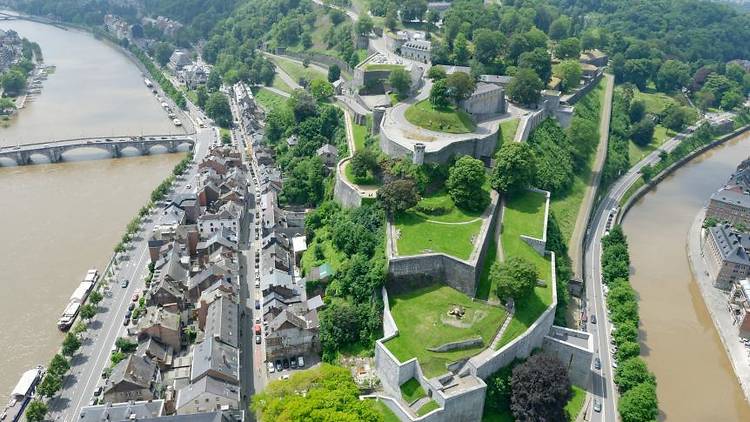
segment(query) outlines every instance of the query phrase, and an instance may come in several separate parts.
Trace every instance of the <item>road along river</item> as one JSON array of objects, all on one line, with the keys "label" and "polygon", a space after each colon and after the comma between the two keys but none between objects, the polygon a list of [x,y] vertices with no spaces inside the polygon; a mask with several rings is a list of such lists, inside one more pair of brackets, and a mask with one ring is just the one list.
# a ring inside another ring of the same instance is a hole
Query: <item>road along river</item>
[{"label": "road along river", "polygon": [[750,421],[750,406],[745,400],[688,264],[686,245],[688,231],[697,213],[712,193],[726,181],[740,161],[750,156],[750,135],[746,134],[701,155],[676,171],[634,204],[626,216],[623,225],[629,240],[631,259],[631,282],[640,297],[641,337],[642,355],[656,376],[661,420],[674,421]]},{"label": "road along river", "polygon": [[[113,160],[79,161],[61,164],[0,168],[0,266],[2,270],[0,300],[3,319],[0,331],[0,405],[4,405],[11,390],[24,370],[39,364],[46,364],[60,345],[63,335],[56,329],[56,322],[73,291],[89,267],[104,268],[128,222],[147,201],[153,188],[168,175],[183,154],[164,154]],[[44,81],[41,93],[0,130],[0,146],[91,136],[181,133],[170,121],[151,92],[145,87],[141,73],[129,59],[115,49],[85,33],[24,21],[0,22],[0,29],[15,29],[20,35],[40,44],[46,64],[57,65],[56,72]],[[72,159],[92,157],[102,152],[71,152]]]}]

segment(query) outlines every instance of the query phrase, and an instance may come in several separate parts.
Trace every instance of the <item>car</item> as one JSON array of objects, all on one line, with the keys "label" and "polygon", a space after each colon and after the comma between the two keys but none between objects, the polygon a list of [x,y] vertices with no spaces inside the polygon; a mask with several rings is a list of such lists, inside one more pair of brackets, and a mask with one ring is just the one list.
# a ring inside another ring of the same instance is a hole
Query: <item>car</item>
[{"label": "car", "polygon": [[130,322],[130,320],[131,319],[127,318],[125,320],[124,318],[123,326],[128,326]]},{"label": "car", "polygon": [[595,357],[594,365],[595,369],[600,370],[601,368],[601,361],[599,357],[597,357],[596,359]]},{"label": "car", "polygon": [[593,315],[591,317],[591,322],[592,324],[596,324],[596,317],[597,316]]},{"label": "car", "polygon": [[255,300],[255,308],[256,310],[260,310],[261,309],[260,305],[260,301],[259,300]]},{"label": "car", "polygon": [[186,189],[190,189],[193,187],[189,184],[187,184],[186,187]]},{"label": "car", "polygon": [[297,360],[294,358],[293,357],[290,361],[290,365],[291,369],[297,369]]},{"label": "car", "polygon": [[125,317],[126,319],[130,319],[131,315],[132,315],[132,311],[130,310],[129,309],[126,313]]},{"label": "car", "polygon": [[275,372],[275,368],[273,363],[272,362],[268,362],[267,365],[268,371],[269,373],[273,373]]},{"label": "car", "polygon": [[258,288],[260,287],[260,283],[259,279],[256,279],[255,282],[255,287]]},{"label": "car", "polygon": [[99,385],[95,390],[93,394],[94,396],[95,397],[99,397],[101,394],[103,390],[103,386]]},{"label": "car", "polygon": [[283,368],[282,369],[282,364],[281,360],[276,360],[275,363],[276,371],[281,372]]},{"label": "car", "polygon": [[612,368],[616,369],[618,366],[616,361],[614,359],[612,362]]},{"label": "car", "polygon": [[285,374],[286,375],[283,375],[279,378],[282,380],[287,380],[289,379],[289,375]]},{"label": "car", "polygon": [[93,406],[97,404],[98,400],[98,398],[94,397],[93,396],[89,403],[89,406]]},{"label": "car", "polygon": [[123,288],[127,288],[129,283],[129,280],[125,279],[123,279],[120,284],[121,287]]},{"label": "car", "polygon": [[282,365],[284,369],[289,369],[290,365],[290,363],[288,359],[286,358],[284,358],[282,362]]},{"label": "car", "polygon": [[599,399],[595,399],[593,405],[594,411],[598,413],[601,412],[602,407],[601,402]]},{"label": "car", "polygon": [[128,310],[132,311],[132,309],[133,311],[136,305],[134,302],[131,302],[128,307]]},{"label": "car", "polygon": [[257,344],[261,344],[262,340],[262,337],[260,335],[256,335],[255,338],[255,343]]},{"label": "car", "polygon": [[134,302],[138,301],[139,297],[139,294],[138,293],[134,293],[132,297],[132,301]]},{"label": "car", "polygon": [[305,365],[303,356],[299,356],[297,359],[299,368],[303,368],[304,366]]},{"label": "car", "polygon": [[255,324],[259,324],[261,323],[261,319],[260,317],[256,317],[255,320]]}]

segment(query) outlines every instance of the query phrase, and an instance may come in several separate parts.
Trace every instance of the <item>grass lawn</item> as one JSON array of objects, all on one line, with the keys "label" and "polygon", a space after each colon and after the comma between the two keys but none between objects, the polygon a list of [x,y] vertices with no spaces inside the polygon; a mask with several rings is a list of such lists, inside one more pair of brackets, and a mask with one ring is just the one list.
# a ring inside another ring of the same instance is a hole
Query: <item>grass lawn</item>
[{"label": "grass lawn", "polygon": [[[468,259],[474,247],[473,239],[478,233],[482,224],[482,219],[476,220],[482,212],[469,212],[457,208],[445,189],[421,199],[420,206],[441,207],[445,212],[439,215],[430,215],[416,210],[419,206],[395,216],[396,229],[401,233],[397,243],[399,255],[406,256],[420,254],[428,250],[434,252],[442,252],[463,259]],[[441,224],[443,223],[465,223],[463,224]],[[489,190],[488,184],[484,189]]]},{"label": "grass lawn", "polygon": [[398,64],[378,63],[374,63],[368,64],[365,67],[367,71],[392,71],[398,69],[402,69],[403,65]]},{"label": "grass lawn", "polygon": [[524,332],[530,327],[552,302],[552,279],[550,258],[541,256],[530,246],[520,238],[520,234],[540,237],[543,230],[544,208],[544,194],[528,191],[507,201],[504,213],[503,230],[501,238],[505,259],[516,256],[524,258],[537,266],[540,278],[546,282],[546,287],[534,287],[534,293],[523,299],[516,301],[516,309],[513,318],[499,343],[498,348],[502,347]]},{"label": "grass lawn", "polygon": [[400,386],[400,389],[402,397],[406,402],[410,404],[419,399],[426,396],[426,394],[424,390],[420,384],[415,378],[412,378]]},{"label": "grass lawn", "polygon": [[384,422],[400,422],[400,419],[384,404],[382,400],[374,400],[374,406],[377,412],[381,414]]},{"label": "grass lawn", "polygon": [[519,123],[519,119],[514,118],[509,120],[504,121],[500,124],[501,132],[501,138],[498,144],[498,148],[505,143],[511,142],[514,140],[516,131]]},{"label": "grass lawn", "polygon": [[405,115],[406,119],[413,124],[431,130],[456,134],[472,132],[476,126],[469,115],[463,111],[458,110],[454,107],[450,107],[443,110],[435,109],[428,100],[424,100],[412,105],[406,110]]},{"label": "grass lawn", "polygon": [[352,120],[351,125],[352,123],[352,129],[355,147],[355,151],[358,150],[363,150],[365,147],[365,140],[367,136],[367,126],[357,124]]},{"label": "grass lawn", "polygon": [[255,99],[259,104],[263,108],[267,111],[270,111],[276,108],[285,107],[287,99],[265,88],[259,88],[261,89],[254,88],[253,92]]},{"label": "grass lawn", "polygon": [[634,95],[635,100],[642,100],[645,104],[646,108],[646,112],[650,113],[659,114],[668,104],[680,104],[667,94],[655,91],[655,89],[648,89],[645,91],[641,91],[635,88]]},{"label": "grass lawn", "polygon": [[272,83],[272,87],[273,87],[280,90],[285,92],[292,93],[292,88],[277,74],[275,74]]},{"label": "grass lawn", "polygon": [[486,256],[484,261],[479,283],[476,293],[476,298],[484,300],[489,300],[495,290],[495,287],[489,278],[489,274],[492,264],[496,261],[497,249],[497,243],[493,236],[487,249]]},{"label": "grass lawn", "polygon": [[417,416],[422,416],[434,410],[439,408],[439,406],[434,400],[430,400],[421,407],[419,408],[417,412]]},{"label": "grass lawn", "polygon": [[[486,345],[490,343],[505,319],[506,313],[502,308],[491,306],[478,302],[474,302],[466,295],[452,288],[442,284],[437,284],[420,289],[394,294],[390,298],[391,312],[399,330],[399,335],[384,344],[402,363],[414,357],[418,359],[422,369],[427,377],[433,377],[446,372],[446,364],[468,357],[480,352],[485,346],[464,350],[442,353],[430,352],[425,348],[438,346],[444,343],[472,338],[478,335],[482,337]],[[466,314],[460,322],[446,314],[454,304],[464,307]]]},{"label": "grass lawn", "polygon": [[327,75],[310,66],[306,68],[299,63],[288,59],[276,57],[271,57],[270,60],[278,66],[294,80],[298,81],[303,77],[309,81],[316,79],[320,79],[327,80]]},{"label": "grass lawn", "polygon": [[583,406],[586,395],[586,391],[576,386],[572,386],[573,395],[565,407],[565,409],[568,414],[568,421],[574,421],[581,410]]},{"label": "grass lawn", "polygon": [[[312,243],[308,245],[308,249],[304,253],[301,259],[301,264],[304,274],[308,274],[313,268],[328,262],[336,272],[338,271],[341,264],[346,258],[345,254],[335,249],[329,236],[327,229],[325,227],[316,231],[316,235]],[[318,244],[322,248],[324,259],[320,260],[316,259],[315,252]]]},{"label": "grass lawn", "polygon": [[633,165],[640,161],[650,153],[659,147],[668,139],[676,135],[676,133],[659,124],[655,128],[652,142],[645,146],[640,146],[631,140],[629,142],[629,152],[630,164]]}]

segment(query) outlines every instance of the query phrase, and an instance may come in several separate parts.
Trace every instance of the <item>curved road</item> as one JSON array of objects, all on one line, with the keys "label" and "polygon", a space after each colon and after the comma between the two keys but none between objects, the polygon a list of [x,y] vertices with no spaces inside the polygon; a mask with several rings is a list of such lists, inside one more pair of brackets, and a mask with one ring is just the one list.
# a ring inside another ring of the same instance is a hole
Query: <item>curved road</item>
[{"label": "curved road", "polygon": [[610,352],[611,340],[610,332],[611,326],[606,309],[606,299],[603,294],[600,257],[602,250],[601,241],[605,234],[608,217],[613,207],[619,206],[620,201],[626,192],[640,177],[640,170],[647,165],[660,161],[660,155],[663,151],[670,152],[693,130],[701,124],[698,122],[686,131],[670,139],[635,165],[625,174],[615,181],[597,207],[586,234],[583,267],[586,289],[585,301],[583,307],[589,316],[595,315],[598,323],[589,325],[595,347],[595,357],[601,358],[601,370],[594,371],[591,394],[602,402],[601,412],[591,412],[590,421],[617,421],[617,394],[613,379],[614,370],[612,366],[613,358]]}]

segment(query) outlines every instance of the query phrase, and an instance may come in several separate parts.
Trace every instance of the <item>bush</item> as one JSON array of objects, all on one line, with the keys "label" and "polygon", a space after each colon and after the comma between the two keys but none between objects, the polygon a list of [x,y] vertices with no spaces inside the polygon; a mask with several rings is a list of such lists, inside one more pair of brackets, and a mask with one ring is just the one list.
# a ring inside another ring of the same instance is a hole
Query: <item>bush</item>
[{"label": "bush", "polygon": [[652,142],[655,129],[655,124],[650,118],[646,117],[641,120],[637,123],[631,127],[631,139],[637,144],[641,146],[646,146]]}]

